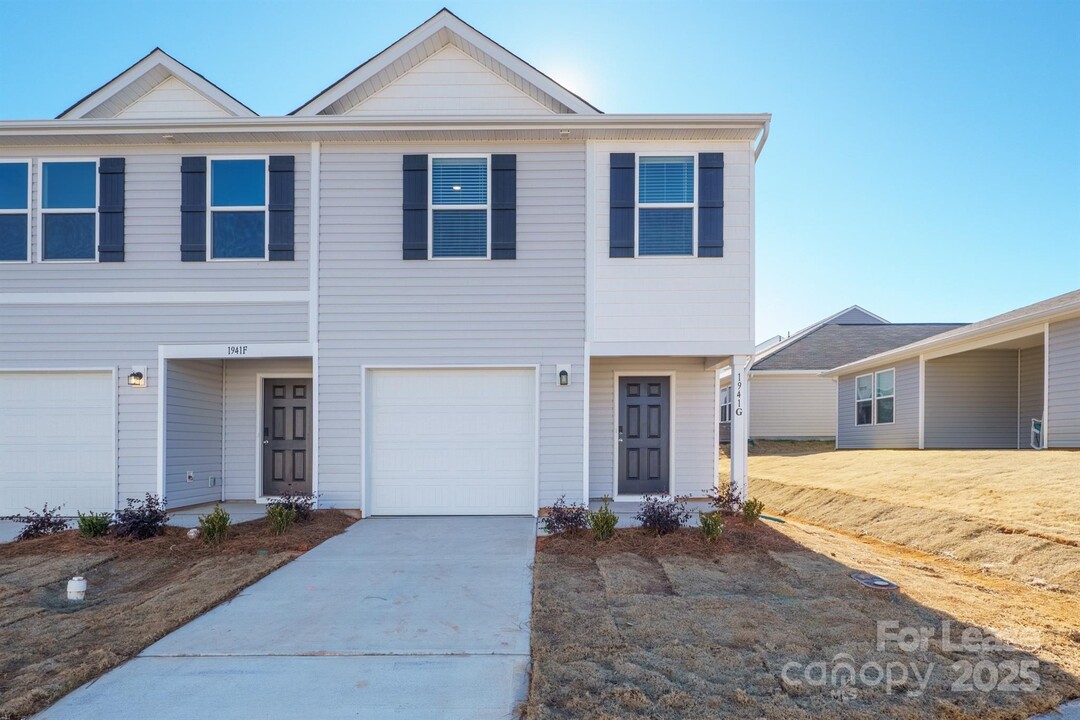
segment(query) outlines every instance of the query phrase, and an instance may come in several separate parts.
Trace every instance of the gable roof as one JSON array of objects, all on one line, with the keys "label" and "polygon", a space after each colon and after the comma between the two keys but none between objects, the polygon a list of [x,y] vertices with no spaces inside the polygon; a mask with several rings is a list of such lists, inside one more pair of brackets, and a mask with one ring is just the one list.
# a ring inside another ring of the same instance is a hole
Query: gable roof
[{"label": "gable roof", "polygon": [[600,114],[599,110],[580,97],[463,21],[444,7],[427,21],[334,83],[289,115],[343,115],[446,46],[453,45],[552,112],[559,114]]},{"label": "gable roof", "polygon": [[900,324],[884,323],[866,324],[831,323],[822,325],[752,365],[751,371],[794,370],[819,371],[828,369],[864,358],[963,326],[955,323]]},{"label": "gable roof", "polygon": [[232,117],[257,117],[254,111],[201,75],[158,48],[154,48],[151,52],[109,81],[84,97],[58,115],[56,119],[101,118],[112,118],[171,78],[175,78],[207,101]]},{"label": "gable roof", "polygon": [[1080,289],[1070,292],[973,323],[960,326],[955,329],[892,349],[887,349],[869,357],[853,359],[833,367],[826,374],[830,376],[845,374],[862,368],[917,356],[927,351],[986,338],[992,342],[994,334],[1009,331],[1018,331],[1037,323],[1044,323],[1072,317],[1080,317]]},{"label": "gable roof", "polygon": [[783,339],[779,342],[768,345],[762,350],[755,352],[755,364],[780,351],[808,334],[829,323],[851,322],[856,321],[864,323],[889,323],[885,319],[864,309],[858,305],[853,305],[812,324]]}]

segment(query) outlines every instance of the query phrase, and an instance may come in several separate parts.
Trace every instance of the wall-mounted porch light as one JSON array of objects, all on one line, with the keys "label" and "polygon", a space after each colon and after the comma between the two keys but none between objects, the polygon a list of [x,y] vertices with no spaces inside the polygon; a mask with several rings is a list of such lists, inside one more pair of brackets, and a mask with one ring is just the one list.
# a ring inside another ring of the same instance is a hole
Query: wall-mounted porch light
[{"label": "wall-mounted porch light", "polygon": [[127,377],[127,384],[131,387],[145,388],[147,385],[147,370],[146,366],[135,366]]},{"label": "wall-mounted porch light", "polygon": [[570,373],[571,365],[557,365],[556,369],[557,379],[557,385],[561,387],[565,387],[570,385]]}]

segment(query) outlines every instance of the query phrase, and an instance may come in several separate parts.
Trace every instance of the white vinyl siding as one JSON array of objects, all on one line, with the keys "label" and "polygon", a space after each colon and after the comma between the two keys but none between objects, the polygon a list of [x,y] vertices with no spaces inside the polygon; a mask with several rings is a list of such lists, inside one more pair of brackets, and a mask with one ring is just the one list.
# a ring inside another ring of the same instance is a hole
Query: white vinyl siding
[{"label": "white vinyl siding", "polygon": [[159,119],[174,120],[196,118],[217,118],[230,117],[232,114],[209,100],[176,77],[171,75],[115,115],[119,119]]},{"label": "white vinyl siding", "polygon": [[[748,142],[628,143],[598,143],[593,146],[594,210],[593,273],[594,277],[593,318],[591,341],[594,355],[678,354],[683,355],[726,355],[735,352],[754,352],[752,320],[753,288],[752,240],[752,147]],[[724,255],[721,259],[684,256],[652,256],[633,259],[609,258],[610,154],[624,152],[685,156],[708,152],[724,152]]]},{"label": "white vinyl siding", "polygon": [[[67,263],[0,264],[0,286],[3,292],[35,293],[152,291],[156,292],[306,290],[308,283],[308,233],[309,223],[310,145],[297,144],[274,147],[273,155],[295,155],[295,261],[256,263],[181,263],[180,254],[181,156],[252,155],[267,150],[256,146],[188,146],[172,149],[134,147],[19,149],[19,158],[46,159],[51,157],[95,159],[99,157],[125,157],[125,261],[121,263]],[[32,209],[40,204],[40,162],[31,163]],[[36,221],[31,224],[31,257],[38,258],[40,251],[40,229]]]},{"label": "white vinyl siding", "polygon": [[[583,144],[554,143],[525,145],[440,147],[440,151],[454,154],[513,153],[517,154],[517,259],[513,262],[461,259],[450,262],[402,261],[402,156],[430,150],[416,145],[388,146],[326,145],[322,153],[322,227],[320,239],[319,411],[320,457],[320,490],[326,503],[354,507],[360,504],[360,468],[364,460],[361,441],[361,366],[418,365],[539,365],[540,505],[549,505],[560,496],[582,499],[584,401],[585,250],[585,157]],[[571,364],[571,386],[556,387],[555,370],[557,364]]]},{"label": "white vinyl siding", "polygon": [[1044,383],[1044,349],[1042,345],[1019,350],[1019,413],[1017,433],[1019,448],[1029,448],[1032,419],[1042,420],[1044,405],[1043,401]]},{"label": "white vinyl siding", "polygon": [[[884,425],[855,425],[855,374],[839,377],[838,386],[837,448],[869,449],[874,448],[917,448],[919,439],[918,423],[919,407],[919,362],[917,358],[900,362],[895,365],[895,390],[894,423]],[[891,369],[885,366],[871,371]]]},{"label": "white vinyl siding", "polygon": [[672,493],[698,496],[714,482],[716,457],[715,432],[715,398],[716,370],[704,370],[703,358],[648,357],[632,358],[595,358],[591,359],[590,393],[589,498],[612,496],[616,461],[615,450],[615,372],[645,376],[673,371],[673,410],[670,424]]},{"label": "white vinyl siding", "polygon": [[[168,386],[166,391],[165,424],[166,461],[165,472],[166,495],[169,507],[178,507],[217,500],[221,497],[220,479],[222,474],[222,360],[171,360],[167,367]],[[194,474],[194,480],[188,483],[186,477],[188,470]],[[210,487],[209,476],[217,478],[216,484]]]},{"label": "white vinyl siding", "polygon": [[447,45],[379,91],[364,100],[345,114],[432,115],[549,115],[552,111],[498,76],[458,48]]},{"label": "white vinyl siding", "polygon": [[1049,406],[1047,424],[1048,448],[1080,448],[1080,317],[1051,324],[1049,328]]},{"label": "white vinyl siding", "polygon": [[14,373],[0,372],[0,472],[0,515],[25,514],[28,508],[40,513],[46,503],[51,507],[61,507],[61,514],[72,517],[79,511],[112,511],[115,504],[114,407],[116,394],[110,372],[80,372]]},{"label": "white vinyl siding", "polygon": [[976,350],[925,361],[925,397],[924,448],[1015,448],[1017,416],[1017,350]]},{"label": "white vinyl siding", "polygon": [[815,374],[799,375],[773,375],[752,373],[750,379],[750,406],[749,411],[750,437],[754,439],[833,439],[836,432],[836,383],[833,379],[821,377]]}]

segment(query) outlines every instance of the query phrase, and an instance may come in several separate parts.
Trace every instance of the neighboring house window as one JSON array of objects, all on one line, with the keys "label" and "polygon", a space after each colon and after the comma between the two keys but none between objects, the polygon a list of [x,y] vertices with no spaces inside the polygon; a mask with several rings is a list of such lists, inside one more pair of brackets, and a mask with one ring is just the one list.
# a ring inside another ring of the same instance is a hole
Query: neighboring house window
[{"label": "neighboring house window", "polygon": [[731,421],[731,387],[721,388],[720,395],[720,422],[726,423]]},{"label": "neighboring house window", "polygon": [[29,162],[1,161],[0,166],[0,262],[25,262],[29,260],[28,244],[29,234]]},{"label": "neighboring house window", "polygon": [[209,205],[210,258],[222,260],[251,259],[267,259],[267,162],[265,158],[255,159],[214,159],[210,160]]},{"label": "neighboring house window", "polygon": [[489,199],[488,178],[489,170],[487,157],[432,157],[431,162],[431,258],[489,258]]},{"label": "neighboring house window", "polygon": [[693,156],[638,156],[638,256],[671,255],[694,255],[695,160]]},{"label": "neighboring house window", "polygon": [[878,371],[875,375],[875,424],[882,424],[892,423],[894,419],[894,404],[895,390],[894,386],[895,376],[895,370]]},{"label": "neighboring house window", "polygon": [[895,371],[891,369],[856,377],[856,425],[889,424],[894,422],[895,378]]},{"label": "neighboring house window", "polygon": [[95,261],[97,257],[97,160],[89,161],[42,161],[41,238],[41,259],[45,261]]}]

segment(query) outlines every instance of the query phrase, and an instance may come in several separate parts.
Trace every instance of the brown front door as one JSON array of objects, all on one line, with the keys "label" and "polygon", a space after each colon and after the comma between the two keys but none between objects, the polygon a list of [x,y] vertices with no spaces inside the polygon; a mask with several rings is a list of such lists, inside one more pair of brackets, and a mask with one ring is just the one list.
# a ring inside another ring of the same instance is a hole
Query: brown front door
[{"label": "brown front door", "polygon": [[308,493],[312,492],[311,475],[311,379],[265,379],[264,383],[263,452],[263,466],[262,495],[267,496],[277,496],[287,492],[296,493]]}]

